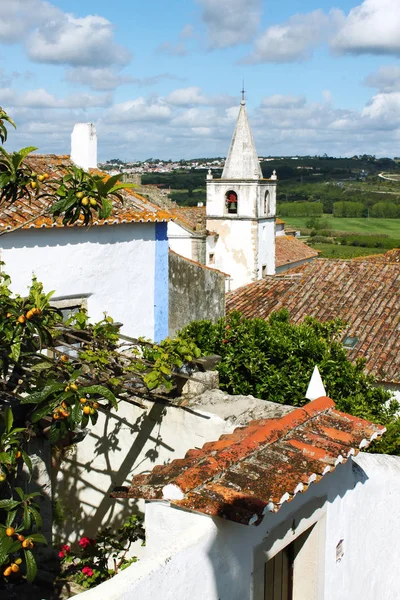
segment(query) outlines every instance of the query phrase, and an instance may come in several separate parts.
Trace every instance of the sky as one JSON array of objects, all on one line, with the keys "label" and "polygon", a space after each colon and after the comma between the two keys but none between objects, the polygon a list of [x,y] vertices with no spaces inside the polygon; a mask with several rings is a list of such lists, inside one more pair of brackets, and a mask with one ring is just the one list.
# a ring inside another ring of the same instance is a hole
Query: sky
[{"label": "sky", "polygon": [[153,157],[168,159],[226,156],[238,112],[243,80],[249,118],[259,156],[315,155],[346,156],[369,153],[378,156],[400,156],[400,0],[176,0],[147,2],[134,0],[0,0],[0,104],[17,123],[17,131],[10,133],[7,149],[13,150],[29,145],[37,146],[42,153],[70,154],[70,132],[75,122],[93,122],[97,129],[99,159],[143,160]]}]

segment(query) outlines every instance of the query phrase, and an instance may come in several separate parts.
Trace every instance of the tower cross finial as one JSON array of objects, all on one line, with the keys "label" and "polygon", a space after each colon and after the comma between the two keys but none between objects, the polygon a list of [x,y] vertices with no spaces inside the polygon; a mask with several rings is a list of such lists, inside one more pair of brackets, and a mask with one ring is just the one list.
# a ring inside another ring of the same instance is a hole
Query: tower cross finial
[{"label": "tower cross finial", "polygon": [[242,98],[241,103],[244,104],[245,104],[245,94],[246,90],[244,88],[244,79],[242,82],[242,91],[241,89]]}]

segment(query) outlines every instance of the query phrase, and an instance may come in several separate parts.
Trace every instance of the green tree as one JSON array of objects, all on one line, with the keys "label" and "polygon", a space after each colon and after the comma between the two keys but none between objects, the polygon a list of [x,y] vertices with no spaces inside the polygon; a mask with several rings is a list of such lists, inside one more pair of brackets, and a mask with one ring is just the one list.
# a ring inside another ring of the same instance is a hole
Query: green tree
[{"label": "green tree", "polygon": [[284,309],[271,315],[268,320],[244,318],[240,313],[234,312],[214,324],[209,321],[194,322],[182,330],[180,335],[194,342],[204,354],[214,353],[221,355],[222,359],[218,366],[221,388],[232,394],[248,394],[278,403],[301,406],[307,402],[305,394],[314,366],[318,365],[327,393],[333,399],[340,410],[387,426],[388,432],[374,450],[389,453],[397,453],[400,434],[400,419],[396,417],[397,403],[390,400],[390,394],[376,384],[374,377],[364,372],[364,360],[350,362],[340,341],[340,335],[344,325],[339,320],[322,323],[308,316],[303,323],[297,325],[290,322],[288,310]]},{"label": "green tree", "polygon": [[[137,339],[125,353],[120,353],[118,329],[110,316],[92,325],[83,311],[74,315],[68,323],[62,323],[62,315],[50,303],[52,292],[45,293],[41,284],[34,279],[26,298],[13,294],[10,288],[10,279],[1,269],[0,276],[0,583],[14,584],[21,575],[31,582],[37,572],[34,545],[47,543],[40,531],[42,520],[36,499],[40,492],[25,493],[19,484],[24,466],[34,478],[27,442],[32,436],[48,439],[51,445],[62,447],[78,441],[76,432],[96,423],[99,411],[117,410],[119,401],[128,400],[132,395],[150,398],[153,390],[165,397],[174,385],[173,370],[200,354],[194,344],[168,339],[158,345]],[[65,166],[62,177],[53,179],[45,173],[34,173],[24,159],[36,148],[31,147],[10,153],[0,146],[0,209],[11,206],[22,198],[47,199],[45,213],[67,225],[79,220],[83,225],[90,224],[93,218],[106,218],[111,213],[114,200],[121,200],[120,189],[133,186],[118,183],[117,178],[87,173],[78,168]],[[9,116],[0,108],[0,143],[7,141],[7,125],[15,126]],[[64,348],[73,348],[70,357]]]}]

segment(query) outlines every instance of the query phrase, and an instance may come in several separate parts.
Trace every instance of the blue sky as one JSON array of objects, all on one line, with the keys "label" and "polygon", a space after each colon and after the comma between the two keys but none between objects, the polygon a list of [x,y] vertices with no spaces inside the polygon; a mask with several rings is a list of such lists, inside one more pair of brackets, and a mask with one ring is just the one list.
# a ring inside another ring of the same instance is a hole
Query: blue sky
[{"label": "blue sky", "polygon": [[247,107],[259,155],[326,154],[340,156],[369,153],[379,156],[400,156],[400,0],[229,0],[143,1],[67,0],[0,0],[0,104],[17,120],[18,130],[10,136],[9,148],[34,144],[43,152],[69,154],[71,130],[75,122],[94,122],[98,132],[99,160],[117,157],[129,160],[157,157],[173,159],[226,154],[236,118],[243,78],[245,83]]}]

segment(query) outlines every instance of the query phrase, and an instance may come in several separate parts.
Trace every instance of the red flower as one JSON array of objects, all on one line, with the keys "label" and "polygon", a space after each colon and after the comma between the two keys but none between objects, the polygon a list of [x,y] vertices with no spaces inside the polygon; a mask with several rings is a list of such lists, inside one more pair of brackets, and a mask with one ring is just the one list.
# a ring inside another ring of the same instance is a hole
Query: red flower
[{"label": "red flower", "polygon": [[63,545],[61,549],[63,551],[66,553],[68,553],[72,550],[71,549],[70,545]]},{"label": "red flower", "polygon": [[86,566],[82,569],[82,573],[87,576],[89,577],[93,576],[93,571],[90,567]]},{"label": "red flower", "polygon": [[65,557],[65,553],[64,551],[60,551],[58,554],[58,557],[61,559]]},{"label": "red flower", "polygon": [[92,544],[95,544],[95,540],[85,537],[84,537],[79,541],[79,545],[84,549],[88,546]]}]

